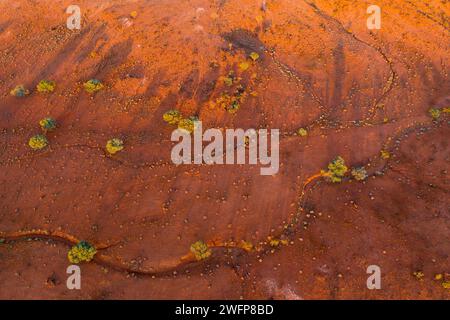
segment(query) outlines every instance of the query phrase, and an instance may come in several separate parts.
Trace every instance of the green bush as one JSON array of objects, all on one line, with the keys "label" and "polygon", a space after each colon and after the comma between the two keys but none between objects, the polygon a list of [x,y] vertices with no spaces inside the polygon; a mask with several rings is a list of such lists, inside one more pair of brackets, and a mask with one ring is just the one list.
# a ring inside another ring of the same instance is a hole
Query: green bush
[{"label": "green bush", "polygon": [[89,93],[94,93],[100,91],[104,87],[102,83],[99,80],[95,79],[91,79],[83,84],[85,91]]},{"label": "green bush", "polygon": [[14,88],[14,89],[10,91],[10,94],[16,97],[24,97],[29,94],[29,90],[27,90],[23,85],[19,85]]},{"label": "green bush", "polygon": [[202,241],[198,241],[191,245],[190,250],[198,261],[206,259],[211,256],[212,253],[210,248],[209,248],[207,244]]},{"label": "green bush", "polygon": [[53,92],[56,86],[56,83],[53,81],[45,80],[41,80],[37,86],[37,91],[41,93],[49,93]]},{"label": "green bush", "polygon": [[85,241],[80,241],[79,243],[71,248],[68,253],[68,260],[72,263],[79,264],[77,263],[84,262],[88,262],[92,260],[97,252],[96,248],[87,242]]},{"label": "green bush", "polygon": [[34,150],[40,150],[44,148],[48,145],[48,141],[45,135],[38,134],[30,138],[28,143],[30,147]]},{"label": "green bush", "polygon": [[328,178],[331,182],[336,183],[341,182],[343,178],[348,170],[348,169],[343,158],[339,156],[337,158],[328,164],[328,171],[326,171],[322,170],[321,173],[323,176]]},{"label": "green bush", "polygon": [[114,154],[120,151],[124,148],[124,144],[122,140],[117,138],[113,138],[113,139],[108,140],[106,146],[106,150],[107,150],[109,154]]},{"label": "green bush", "polygon": [[46,118],[41,120],[40,119],[39,125],[40,123],[41,128],[44,132],[51,131],[55,129],[56,129],[57,125],[56,121],[54,119],[50,118]]}]

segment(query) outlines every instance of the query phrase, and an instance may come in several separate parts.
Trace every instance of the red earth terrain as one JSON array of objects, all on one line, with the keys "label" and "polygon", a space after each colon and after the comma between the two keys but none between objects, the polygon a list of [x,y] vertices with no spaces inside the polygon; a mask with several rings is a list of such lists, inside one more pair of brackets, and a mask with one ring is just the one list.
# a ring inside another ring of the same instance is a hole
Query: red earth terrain
[{"label": "red earth terrain", "polygon": [[[240,0],[77,1],[82,13],[81,30],[68,30],[66,9],[72,1],[60,0],[0,1],[0,299],[449,299],[450,276],[449,125],[450,87],[449,4],[440,0],[377,0],[382,10],[381,30],[368,30],[366,9],[372,2],[343,0],[270,0],[264,1]],[[176,108],[184,117],[197,116],[206,128],[280,129],[280,170],[275,176],[260,176],[260,165],[174,165],[170,159],[172,126],[163,121],[163,113]],[[94,261],[81,264],[82,290],[67,290],[68,249],[80,240],[86,240],[98,249]],[[341,183],[332,183],[319,174],[335,158],[341,155],[349,169],[364,166],[369,177],[359,182],[348,173]],[[245,89],[245,97],[236,113],[227,112],[217,101],[229,89],[224,80],[232,70]],[[58,120],[58,129],[47,134],[49,146],[38,152],[28,147],[30,137],[40,132],[39,121],[47,116]],[[366,285],[368,265],[381,267],[382,289],[369,291]],[[207,243],[213,255],[202,261],[194,260],[189,246],[199,240]],[[114,137],[124,140],[124,150],[112,156],[105,153],[105,142]],[[55,80],[55,92],[42,95],[34,89],[41,79]],[[92,78],[101,80],[105,87],[94,95],[84,91],[83,83]],[[9,91],[22,83],[31,93],[23,98],[11,96]],[[429,108],[443,111],[433,120]],[[300,127],[308,131],[304,138],[296,133]],[[260,56],[255,62],[248,58],[253,52]]]}]

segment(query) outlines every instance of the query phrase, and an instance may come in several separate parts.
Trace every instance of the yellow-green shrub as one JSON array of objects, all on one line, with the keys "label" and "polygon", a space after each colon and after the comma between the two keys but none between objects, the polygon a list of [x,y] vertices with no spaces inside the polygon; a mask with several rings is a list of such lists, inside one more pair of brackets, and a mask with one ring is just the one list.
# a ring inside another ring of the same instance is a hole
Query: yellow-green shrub
[{"label": "yellow-green shrub", "polygon": [[41,128],[44,132],[51,131],[55,129],[56,129],[57,124],[55,120],[51,118],[45,118],[39,121],[39,126],[40,124]]},{"label": "yellow-green shrub", "polygon": [[113,139],[108,140],[106,146],[106,150],[107,150],[109,154],[114,154],[120,151],[124,148],[124,144],[122,140],[117,138],[113,138]]},{"label": "yellow-green shrub", "polygon": [[297,134],[302,137],[304,137],[308,135],[308,133],[306,129],[302,128],[300,128],[299,130],[298,128]]},{"label": "yellow-green shrub", "polygon": [[207,244],[202,241],[198,241],[191,245],[190,250],[198,261],[206,259],[211,256],[212,253],[210,248],[209,248]]},{"label": "yellow-green shrub", "polygon": [[182,116],[180,112],[177,110],[170,110],[165,113],[164,112],[163,119],[164,121],[172,125],[176,125],[177,124],[182,120]]},{"label": "yellow-green shrub", "polygon": [[56,83],[53,81],[45,80],[41,80],[37,86],[37,91],[43,93],[48,93],[53,92],[56,86]]},{"label": "yellow-green shrub", "polygon": [[352,175],[356,180],[361,181],[365,180],[367,177],[367,172],[364,167],[361,167],[357,168],[353,168],[351,172]]},{"label": "yellow-green shrub", "polygon": [[83,262],[87,262],[91,261],[94,257],[97,251],[95,247],[85,241],[80,241],[79,243],[71,248],[68,253],[68,260],[72,263],[79,264],[77,263]]},{"label": "yellow-green shrub", "polygon": [[44,148],[48,145],[48,141],[46,137],[43,135],[41,133],[30,138],[28,143],[30,147],[34,150],[40,150]]},{"label": "yellow-green shrub", "polygon": [[343,178],[348,170],[348,169],[343,158],[339,156],[337,158],[328,164],[328,171],[321,170],[321,174],[326,177],[333,183],[341,182]]},{"label": "yellow-green shrub", "polygon": [[99,80],[95,79],[91,79],[83,84],[85,91],[87,91],[89,93],[94,93],[101,90],[104,86],[103,85]]},{"label": "yellow-green shrub", "polygon": [[29,94],[29,90],[28,90],[23,86],[25,85],[19,85],[10,91],[10,94],[16,97],[23,97]]}]

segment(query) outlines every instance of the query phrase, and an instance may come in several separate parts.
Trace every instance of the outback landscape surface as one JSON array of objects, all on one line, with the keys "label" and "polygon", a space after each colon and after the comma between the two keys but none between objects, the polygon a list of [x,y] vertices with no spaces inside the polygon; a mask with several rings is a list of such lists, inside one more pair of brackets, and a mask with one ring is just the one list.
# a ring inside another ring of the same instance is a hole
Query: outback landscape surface
[{"label": "outback landscape surface", "polygon": [[[82,13],[81,30],[68,30],[66,9],[73,1],[18,0],[0,2],[0,299],[99,299],[448,299],[450,286],[449,115],[450,100],[449,1],[440,0],[396,1],[376,0],[383,13],[381,30],[367,30],[367,8],[373,2],[342,0],[183,0],[77,1]],[[177,110],[182,117],[201,119],[204,128],[280,129],[280,170],[275,176],[260,176],[258,165],[174,165],[171,160],[173,126],[163,120],[169,110]],[[91,262],[81,262],[82,290],[67,290],[68,251],[83,239],[97,251]],[[42,132],[38,122],[46,117],[56,120],[57,129],[45,132],[48,145],[40,150],[31,150],[28,139]],[[347,172],[334,183],[326,175],[327,167],[337,156],[344,160]],[[381,267],[382,290],[367,290],[368,265]],[[123,140],[123,150],[110,155],[104,147],[111,138]],[[43,79],[55,81],[54,92],[40,93],[35,86]],[[104,87],[96,93],[87,93],[82,84],[97,78]],[[21,98],[10,93],[19,84],[29,91]]]}]

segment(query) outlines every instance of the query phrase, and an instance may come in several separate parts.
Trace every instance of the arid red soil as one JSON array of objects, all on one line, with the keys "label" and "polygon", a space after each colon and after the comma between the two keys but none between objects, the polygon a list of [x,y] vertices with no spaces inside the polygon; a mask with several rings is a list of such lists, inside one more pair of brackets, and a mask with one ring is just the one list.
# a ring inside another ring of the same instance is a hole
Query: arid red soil
[{"label": "arid red soil", "polygon": [[[443,284],[450,279],[449,115],[445,112],[434,122],[428,109],[450,107],[449,57],[449,5],[440,0],[395,1],[377,0],[382,10],[382,30],[367,30],[366,23],[368,2],[344,0],[268,0],[266,10],[261,10],[261,1],[241,0],[78,1],[83,17],[81,30],[67,30],[65,10],[72,0],[1,1],[0,7],[0,299],[135,299],[449,299],[449,289]],[[184,116],[198,115],[205,128],[280,128],[280,172],[275,176],[261,176],[257,165],[175,165],[170,161],[172,127],[164,122],[161,116],[170,109],[179,109]],[[82,290],[68,290],[66,286],[69,246],[82,238],[98,247],[96,260],[82,264]],[[226,88],[222,80],[230,70],[236,71],[249,94],[235,115],[213,104]],[[361,183],[347,176],[341,183],[331,183],[316,175],[339,155],[349,168],[365,166],[370,177]],[[60,126],[48,136],[51,145],[41,151],[30,150],[28,138],[40,132],[38,121],[46,117],[55,118]],[[196,263],[189,260],[189,246],[200,239],[211,245],[213,254],[210,258]],[[382,274],[382,290],[366,289],[366,267],[378,264]],[[103,149],[107,140],[118,136],[126,142],[124,151],[108,157]],[[41,95],[34,88],[41,79],[55,80],[58,86],[53,94]],[[93,77],[102,81],[106,88],[94,95],[84,92],[82,84]],[[10,90],[21,83],[31,90],[30,95],[20,98],[10,96]],[[237,66],[253,51],[261,56],[244,72]],[[242,240],[255,245],[249,252],[238,247]],[[301,127],[308,129],[307,138],[294,133]],[[389,160],[379,157],[383,149],[391,154]],[[282,240],[278,246],[269,239]]]}]

